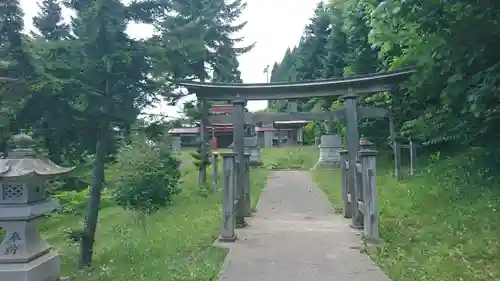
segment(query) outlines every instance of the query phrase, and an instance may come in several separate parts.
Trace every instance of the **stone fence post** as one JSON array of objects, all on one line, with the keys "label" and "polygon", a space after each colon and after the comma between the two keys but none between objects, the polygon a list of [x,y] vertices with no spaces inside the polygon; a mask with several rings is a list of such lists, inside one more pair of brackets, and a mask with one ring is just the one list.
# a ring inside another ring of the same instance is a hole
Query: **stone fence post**
[{"label": "stone fence post", "polygon": [[216,152],[215,152],[211,155],[213,155],[213,164],[212,162],[213,168],[212,185],[214,194],[215,193],[217,193],[219,188],[218,189],[219,177],[219,154]]},{"label": "stone fence post", "polygon": [[415,174],[416,165],[417,155],[416,151],[417,147],[417,145],[413,139],[411,137],[409,140],[410,159],[410,176],[414,176]]},{"label": "stone fence post", "polygon": [[252,213],[251,198],[250,174],[250,155],[251,154],[245,153],[245,159],[244,166],[245,164],[244,185],[244,205],[243,210],[244,208],[245,217],[250,217]]},{"label": "stone fence post", "polygon": [[343,203],[343,212],[344,218],[352,218],[352,203],[351,196],[352,196],[349,192],[349,174],[347,168],[348,170],[348,151],[346,150],[342,150],[338,153],[340,154],[341,180],[342,197]]},{"label": "stone fence post", "polygon": [[236,192],[236,170],[235,163],[236,153],[232,152],[226,152],[221,154],[223,159],[223,174],[222,183],[223,187],[222,210],[222,217],[221,234],[218,241],[225,242],[234,242],[236,239],[235,229],[236,223],[235,213],[236,199],[235,190]]},{"label": "stone fence post", "polygon": [[377,151],[369,149],[358,151],[359,158],[361,163],[362,175],[362,184],[363,194],[362,205],[364,217],[364,235],[368,241],[376,243],[379,241],[379,216],[377,204],[376,179],[376,159]]}]

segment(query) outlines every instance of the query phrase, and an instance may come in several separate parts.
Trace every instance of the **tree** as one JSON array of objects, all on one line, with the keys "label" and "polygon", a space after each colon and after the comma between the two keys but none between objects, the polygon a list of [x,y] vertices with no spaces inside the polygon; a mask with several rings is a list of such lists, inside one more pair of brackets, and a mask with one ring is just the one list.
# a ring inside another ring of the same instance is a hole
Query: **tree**
[{"label": "tree", "polygon": [[[222,0],[205,1],[201,0],[185,1],[181,0],[171,0],[172,14],[161,23],[161,37],[157,40],[161,40],[171,60],[170,67],[176,78],[198,79],[200,81],[206,81],[212,73],[214,80],[221,81],[241,82],[237,68],[236,56],[249,51],[253,48],[254,44],[237,48],[236,43],[242,42],[243,38],[232,38],[233,34],[243,29],[247,22],[235,24],[246,5],[242,0],[235,0],[229,4]],[[206,183],[206,167],[209,163],[209,157],[208,132],[204,131],[200,143],[200,187]],[[201,123],[207,125],[208,121],[205,117],[208,113],[209,104],[205,101],[197,101],[196,108]]]},{"label": "tree", "polygon": [[15,78],[15,81],[2,82],[0,85],[0,94],[2,98],[0,102],[0,150],[3,154],[7,153],[6,141],[10,136],[10,132],[19,128],[15,121],[19,111],[23,108],[24,101],[30,96],[31,92],[29,87],[36,78],[35,66],[27,49],[27,42],[22,34],[23,26],[23,18],[24,14],[21,8],[18,0],[5,0],[0,6],[0,15],[2,15],[0,22],[0,77]]},{"label": "tree", "polygon": [[61,7],[58,0],[45,0],[40,4],[38,4],[40,11],[37,16],[35,16],[33,20],[34,26],[38,29],[40,33],[45,39],[50,40],[58,40],[63,39],[69,37],[70,33],[70,28],[68,24],[64,23],[61,13]]},{"label": "tree", "polygon": [[[134,122],[141,109],[150,104],[158,94],[162,95],[162,86],[157,84],[150,75],[153,70],[154,55],[159,53],[154,46],[150,46],[149,42],[131,39],[126,33],[127,23],[132,20],[142,20],[150,22],[161,5],[156,5],[150,1],[136,1],[127,6],[118,0],[97,0],[92,2],[84,1],[67,1],[67,5],[75,10],[76,14],[72,24],[75,39],[70,40],[70,54],[79,64],[72,67],[72,79],[68,81],[74,90],[66,100],[72,107],[76,122],[73,126],[84,136],[80,141],[93,146],[94,158],[90,194],[81,242],[79,267],[90,266],[92,259],[94,240],[98,217],[101,193],[104,181],[104,166],[110,151],[109,146],[117,143],[115,129],[126,131]],[[137,10],[138,5],[143,8]]]}]

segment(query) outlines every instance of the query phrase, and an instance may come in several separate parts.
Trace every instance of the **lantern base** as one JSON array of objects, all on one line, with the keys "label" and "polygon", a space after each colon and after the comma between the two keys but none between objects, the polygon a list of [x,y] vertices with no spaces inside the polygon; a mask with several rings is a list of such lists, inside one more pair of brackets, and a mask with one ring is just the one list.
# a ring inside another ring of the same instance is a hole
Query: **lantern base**
[{"label": "lantern base", "polygon": [[50,252],[28,263],[24,263],[0,264],[0,280],[17,281],[63,281],[67,279],[60,277],[60,256],[55,252]]}]

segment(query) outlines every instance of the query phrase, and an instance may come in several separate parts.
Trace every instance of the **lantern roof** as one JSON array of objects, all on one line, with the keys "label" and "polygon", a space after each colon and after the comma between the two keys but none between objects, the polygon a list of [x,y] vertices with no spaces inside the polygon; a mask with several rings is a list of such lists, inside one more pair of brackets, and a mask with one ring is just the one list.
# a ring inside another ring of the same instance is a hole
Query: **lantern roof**
[{"label": "lantern roof", "polygon": [[22,130],[19,134],[13,136],[12,141],[15,148],[10,152],[8,157],[0,160],[0,178],[10,178],[32,176],[36,175],[41,176],[50,176],[68,173],[76,167],[70,167],[68,168],[59,166],[50,160],[45,158],[38,158],[33,148],[34,144],[33,139]]}]

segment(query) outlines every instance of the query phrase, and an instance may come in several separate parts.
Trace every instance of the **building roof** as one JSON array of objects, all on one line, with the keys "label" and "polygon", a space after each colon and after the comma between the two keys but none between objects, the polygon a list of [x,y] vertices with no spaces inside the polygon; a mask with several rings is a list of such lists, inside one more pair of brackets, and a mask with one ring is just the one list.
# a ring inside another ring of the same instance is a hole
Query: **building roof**
[{"label": "building roof", "polygon": [[291,121],[276,121],[273,123],[278,124],[285,124],[283,125],[290,124],[305,124],[309,123],[309,121],[303,120],[293,120]]},{"label": "building roof", "polygon": [[174,128],[169,130],[168,133],[171,134],[195,134],[199,133],[199,128],[197,127],[195,128]]},{"label": "building roof", "polygon": [[[194,127],[196,128],[174,128],[168,131],[168,134],[174,134],[172,135],[179,134],[197,134],[201,131],[199,127]],[[234,130],[232,124],[216,124],[218,125],[214,126],[216,128],[216,132],[226,132]],[[274,131],[277,129],[270,127],[272,128],[266,127],[255,127],[255,131],[258,132],[270,131]],[[209,127],[210,131],[211,127]],[[219,126],[222,125],[224,126]]]}]

